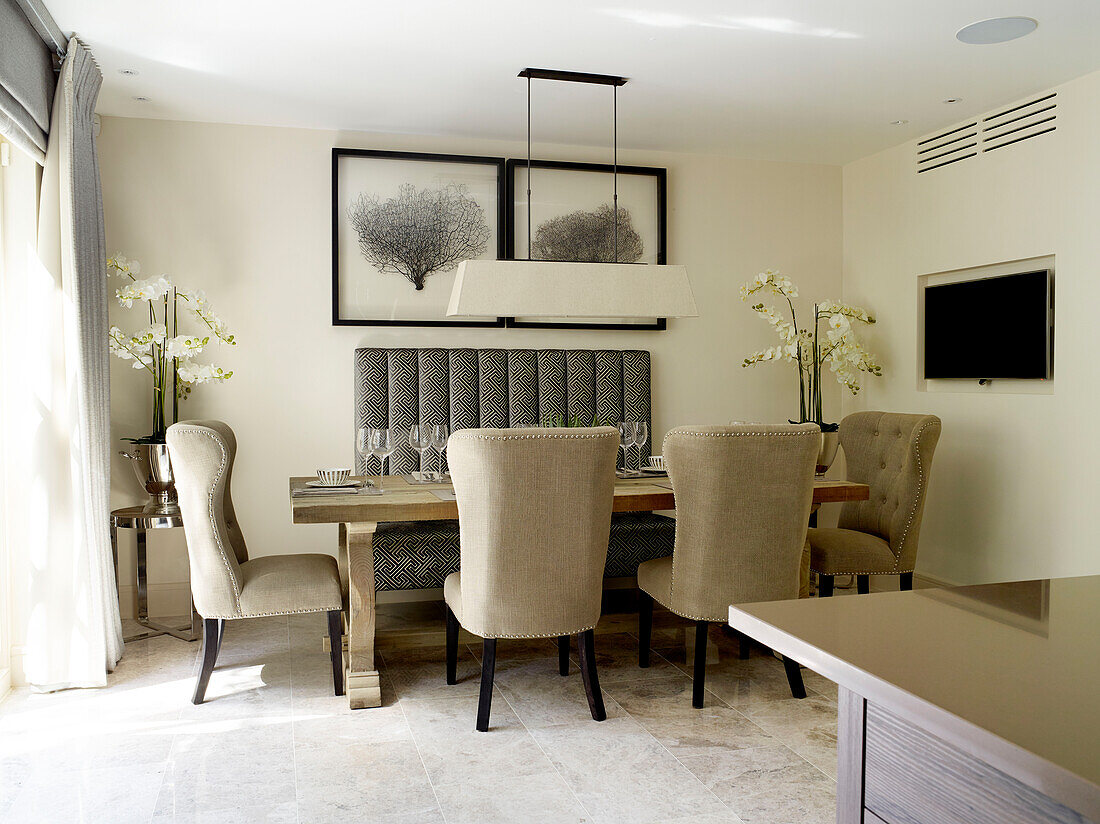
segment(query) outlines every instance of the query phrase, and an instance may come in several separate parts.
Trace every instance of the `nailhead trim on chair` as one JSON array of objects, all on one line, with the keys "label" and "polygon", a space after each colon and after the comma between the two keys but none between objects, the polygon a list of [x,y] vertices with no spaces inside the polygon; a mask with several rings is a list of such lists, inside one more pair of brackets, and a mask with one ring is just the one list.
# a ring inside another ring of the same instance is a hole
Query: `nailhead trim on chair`
[{"label": "nailhead trim on chair", "polygon": [[580,629],[576,629],[565,632],[557,632],[549,634],[540,633],[538,634],[510,634],[504,635],[500,634],[491,636],[482,634],[471,628],[458,623],[469,632],[482,638],[503,639],[529,639],[552,638],[556,637],[574,635],[594,629],[595,625],[586,626]]},{"label": "nailhead trim on chair", "polygon": [[216,525],[214,491],[222,478],[228,461],[228,454],[222,439],[204,428],[187,426],[181,428],[187,432],[201,435],[211,438],[219,447],[222,457],[217,476],[208,494],[210,520],[221,557],[232,582],[238,614],[230,617],[237,618],[243,617],[240,601],[240,590],[227,556]]},{"label": "nailhead trim on chair", "polygon": [[[665,445],[669,437],[674,433],[691,437],[768,437],[809,436],[818,437],[820,433],[812,430],[793,432],[746,431],[730,432],[705,432],[677,429],[668,432],[662,442],[662,452],[666,452]],[[702,621],[716,621],[725,622],[729,616],[716,619],[686,615],[677,612],[669,606],[661,604],[678,615],[691,620]],[[673,555],[672,571],[670,575],[670,584],[669,593],[671,601],[675,583],[675,551]],[[672,480],[671,472],[669,473],[670,483]]]},{"label": "nailhead trim on chair", "polygon": [[922,498],[924,482],[923,464],[921,456],[920,439],[923,433],[928,427],[940,425],[935,421],[928,421],[917,431],[915,440],[916,444],[915,452],[918,471],[918,486],[917,493],[899,544],[899,549],[896,558],[900,556],[916,513],[917,509],[922,502]]},{"label": "nailhead trim on chair", "polygon": [[836,576],[865,575],[894,575],[914,573],[916,570],[896,570],[885,572],[863,572],[849,571],[828,573],[815,569],[811,568],[811,572],[819,575]]},{"label": "nailhead trim on chair", "polygon": [[536,439],[579,439],[610,438],[612,433],[583,435],[575,434],[561,434],[541,433],[537,434],[492,436],[488,435],[467,433],[468,431],[464,430],[456,433],[451,437],[457,437],[461,439],[480,440],[498,440],[502,441],[509,440]]},{"label": "nailhead trim on chair", "polygon": [[202,618],[226,620],[249,619],[253,618],[286,615],[311,614],[321,612],[335,611],[337,609],[343,610],[342,605],[337,607],[306,610],[282,611],[219,616],[214,615],[208,616],[204,615]]}]

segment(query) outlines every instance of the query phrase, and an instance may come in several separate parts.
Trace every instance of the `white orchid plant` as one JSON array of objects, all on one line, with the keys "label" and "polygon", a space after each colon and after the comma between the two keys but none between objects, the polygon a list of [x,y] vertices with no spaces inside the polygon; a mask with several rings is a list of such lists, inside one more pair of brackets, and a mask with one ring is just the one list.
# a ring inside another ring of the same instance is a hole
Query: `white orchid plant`
[{"label": "white orchid plant", "polygon": [[835,431],[838,425],[823,422],[821,383],[823,366],[827,363],[835,378],[854,395],[860,392],[862,373],[881,376],[882,369],[858,338],[854,324],[875,324],[875,318],[864,309],[831,300],[815,303],[812,327],[799,327],[793,300],[798,297],[798,290],[789,278],[767,269],[741,287],[741,299],[746,302],[751,296],[761,294],[773,295],[785,300],[790,314],[790,322],[774,308],[761,300],[750,307],[774,328],[780,339],[780,344],[753,354],[743,360],[742,367],[748,367],[770,361],[783,361],[797,364],[799,376],[800,422],[815,422],[825,431]]},{"label": "white orchid plant", "polygon": [[[117,276],[124,281],[115,293],[120,306],[129,309],[137,302],[147,304],[149,323],[132,334],[124,332],[116,325],[108,330],[110,351],[121,359],[133,362],[133,368],[149,371],[152,384],[152,434],[143,437],[128,439],[136,443],[163,443],[166,427],[166,399],[170,391],[172,399],[171,414],[173,423],[178,419],[178,403],[189,396],[195,384],[227,381],[234,373],[211,363],[198,363],[192,359],[201,353],[214,341],[233,346],[237,341],[224,322],[213,311],[203,291],[181,291],[164,275],[154,278],[140,279],[141,267],[139,262],[117,254],[107,260],[108,277]],[[196,334],[180,334],[180,309],[197,320],[200,331]]]}]

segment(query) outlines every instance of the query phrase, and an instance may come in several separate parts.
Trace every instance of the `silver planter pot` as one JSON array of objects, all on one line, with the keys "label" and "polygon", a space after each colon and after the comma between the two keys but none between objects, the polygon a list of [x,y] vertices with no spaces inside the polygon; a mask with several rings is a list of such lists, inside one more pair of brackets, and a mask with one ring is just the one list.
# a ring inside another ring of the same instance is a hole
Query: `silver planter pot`
[{"label": "silver planter pot", "polygon": [[831,466],[835,459],[839,445],[839,431],[827,432],[822,431],[821,434],[821,445],[816,463],[816,473],[817,477],[823,477]]},{"label": "silver planter pot", "polygon": [[150,497],[144,508],[145,514],[174,515],[180,512],[169,453],[166,444],[154,443],[152,444],[133,444],[129,450],[119,452],[124,457],[130,459],[139,482]]}]

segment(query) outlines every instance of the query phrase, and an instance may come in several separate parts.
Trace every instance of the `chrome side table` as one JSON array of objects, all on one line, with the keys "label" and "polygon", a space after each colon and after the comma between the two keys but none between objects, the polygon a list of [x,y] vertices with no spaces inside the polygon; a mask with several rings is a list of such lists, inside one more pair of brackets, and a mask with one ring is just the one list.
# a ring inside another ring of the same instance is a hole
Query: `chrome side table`
[{"label": "chrome side table", "polygon": [[143,506],[133,506],[116,510],[111,513],[110,532],[117,591],[119,582],[117,530],[121,528],[136,530],[136,577],[138,609],[136,620],[146,630],[124,638],[125,642],[140,640],[167,634],[185,641],[196,641],[201,635],[201,621],[191,600],[191,623],[182,627],[170,627],[150,620],[148,614],[147,545],[147,529],[169,529],[183,526],[182,516],[178,512],[168,514],[148,513]]}]

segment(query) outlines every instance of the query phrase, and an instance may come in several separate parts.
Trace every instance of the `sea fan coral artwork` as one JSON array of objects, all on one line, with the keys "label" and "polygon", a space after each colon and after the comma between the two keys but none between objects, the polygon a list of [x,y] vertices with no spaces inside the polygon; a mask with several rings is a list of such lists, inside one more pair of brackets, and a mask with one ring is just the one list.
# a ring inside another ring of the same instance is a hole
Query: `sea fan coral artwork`
[{"label": "sea fan coral artwork", "polygon": [[399,186],[396,195],[384,200],[375,195],[361,194],[348,209],[348,218],[356,234],[361,255],[381,272],[401,274],[418,291],[423,290],[426,278],[435,273],[452,270],[461,260],[476,258],[485,252],[491,233],[483,209],[469,193],[465,185],[452,183],[436,188],[423,188],[407,183]]},{"label": "sea fan coral artwork", "polygon": [[538,260],[589,262],[636,262],[644,255],[643,239],[633,227],[629,210],[623,207],[618,208],[618,235],[616,244],[615,229],[615,212],[611,206],[604,204],[593,211],[580,210],[555,217],[537,226],[531,246],[531,258]]}]

